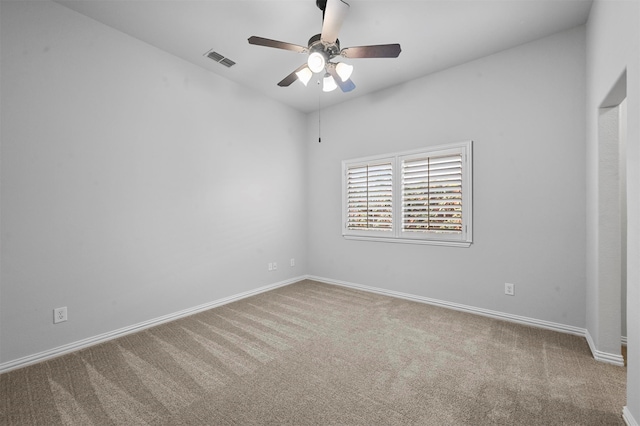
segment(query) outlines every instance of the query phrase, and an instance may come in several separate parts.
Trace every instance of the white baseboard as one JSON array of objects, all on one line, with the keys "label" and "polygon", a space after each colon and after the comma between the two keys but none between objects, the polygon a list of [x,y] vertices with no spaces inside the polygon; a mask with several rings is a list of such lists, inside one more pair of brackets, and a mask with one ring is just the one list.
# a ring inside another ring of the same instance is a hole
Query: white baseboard
[{"label": "white baseboard", "polygon": [[147,329],[151,327],[175,320],[236,301],[297,282],[307,278],[303,276],[279,282],[210,302],[160,317],[81,340],[75,342],[6,362],[0,364],[0,373],[3,373],[37,363],[91,346],[121,337],[130,334]]},{"label": "white baseboard", "polygon": [[624,366],[624,360],[622,355],[608,353],[597,350],[588,330],[583,328],[526,317],[450,302],[404,293],[373,287],[320,277],[314,276],[308,276],[307,278],[316,281],[375,293],[404,299],[448,308],[470,313],[517,323],[551,330],[569,334],[581,336],[586,338],[594,359],[619,366]]},{"label": "white baseboard", "polygon": [[624,357],[620,354],[615,354],[601,351],[596,348],[593,339],[588,330],[586,330],[585,337],[588,343],[590,349],[594,358],[599,361],[608,363],[619,366],[624,366]]},{"label": "white baseboard", "polygon": [[622,416],[627,426],[640,426],[640,425],[634,418],[630,412],[627,406],[624,406]]},{"label": "white baseboard", "polygon": [[622,336],[621,339],[621,343],[623,346],[627,346],[627,336]]},{"label": "white baseboard", "polygon": [[308,276],[308,279],[324,283],[346,287],[404,299],[448,308],[456,310],[517,323],[584,337],[586,333],[585,329],[568,325],[516,315],[450,302],[404,293],[363,285],[314,276]]},{"label": "white baseboard", "polygon": [[[587,330],[582,328],[526,317],[450,302],[353,283],[315,276],[305,275],[265,286],[160,317],[102,334],[0,364],[0,373],[6,372],[40,362],[133,333],[158,325],[239,300],[303,280],[308,279],[324,283],[341,286],[442,307],[522,324],[585,337],[596,360],[622,366],[624,361],[621,355],[612,354],[596,350],[593,340]],[[629,424],[633,426],[638,426],[637,422]]]}]

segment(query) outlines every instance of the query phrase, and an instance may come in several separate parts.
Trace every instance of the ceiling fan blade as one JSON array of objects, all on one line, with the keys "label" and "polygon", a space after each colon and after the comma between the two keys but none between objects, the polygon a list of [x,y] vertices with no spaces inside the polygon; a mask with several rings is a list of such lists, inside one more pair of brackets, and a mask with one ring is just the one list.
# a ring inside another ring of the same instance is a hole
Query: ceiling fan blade
[{"label": "ceiling fan blade", "polygon": [[344,93],[349,92],[355,89],[355,85],[351,79],[347,79],[344,83],[341,78],[337,73],[335,66],[328,66],[327,71],[333,78],[336,83]]},{"label": "ceiling fan blade", "polygon": [[250,44],[281,49],[288,50],[300,53],[306,53],[308,50],[308,48],[304,46],[288,43],[256,36],[252,36],[247,40]]},{"label": "ceiling fan blade", "polygon": [[297,80],[298,78],[297,74],[296,73],[308,66],[305,62],[303,65],[302,65],[287,76],[277,84],[278,86],[283,87],[287,87]]},{"label": "ceiling fan blade", "polygon": [[342,0],[327,0],[326,7],[324,11],[324,17],[321,35],[321,40],[326,43],[332,44],[336,42],[341,27],[345,17],[349,9],[349,5]]},{"label": "ceiling fan blade", "polygon": [[350,58],[394,58],[398,57],[401,51],[401,47],[400,44],[386,44],[384,45],[377,45],[365,46],[349,47],[342,49],[340,53],[343,57]]}]

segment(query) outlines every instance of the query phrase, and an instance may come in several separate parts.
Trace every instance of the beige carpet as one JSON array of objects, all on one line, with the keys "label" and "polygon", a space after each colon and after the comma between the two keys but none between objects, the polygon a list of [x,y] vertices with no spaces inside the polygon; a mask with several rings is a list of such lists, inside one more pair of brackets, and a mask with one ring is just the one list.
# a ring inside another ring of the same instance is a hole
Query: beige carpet
[{"label": "beige carpet", "polygon": [[583,338],[504,322],[436,307],[318,283],[306,281],[278,289],[0,376],[0,424],[5,425],[256,425],[260,424],[289,425],[624,425],[620,412],[625,404],[626,369],[594,361]]}]

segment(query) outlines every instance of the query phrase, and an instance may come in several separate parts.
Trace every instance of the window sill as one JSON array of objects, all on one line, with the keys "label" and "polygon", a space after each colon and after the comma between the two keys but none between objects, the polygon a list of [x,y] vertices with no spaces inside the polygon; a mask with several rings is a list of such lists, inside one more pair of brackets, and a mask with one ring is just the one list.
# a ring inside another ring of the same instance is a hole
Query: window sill
[{"label": "window sill", "polygon": [[378,242],[397,243],[406,244],[429,245],[441,246],[458,247],[470,247],[472,243],[467,241],[457,241],[435,240],[406,239],[396,238],[374,237],[361,236],[347,235],[343,235],[344,239],[349,240],[372,241]]}]

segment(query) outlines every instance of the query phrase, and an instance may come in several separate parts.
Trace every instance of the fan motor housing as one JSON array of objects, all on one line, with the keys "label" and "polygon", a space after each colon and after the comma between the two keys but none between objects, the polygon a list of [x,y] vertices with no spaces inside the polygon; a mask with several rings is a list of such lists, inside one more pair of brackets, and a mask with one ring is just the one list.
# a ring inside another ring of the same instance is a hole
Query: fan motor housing
[{"label": "fan motor housing", "polygon": [[321,41],[321,34],[316,34],[310,38],[308,44],[308,48],[310,52],[318,51],[323,52],[328,55],[328,60],[340,54],[340,43],[338,39],[332,44],[326,44]]}]

